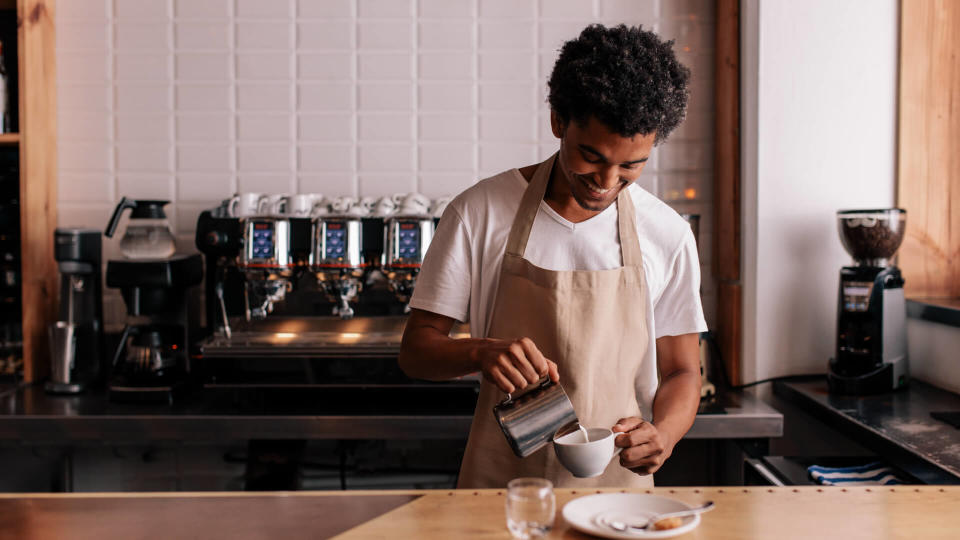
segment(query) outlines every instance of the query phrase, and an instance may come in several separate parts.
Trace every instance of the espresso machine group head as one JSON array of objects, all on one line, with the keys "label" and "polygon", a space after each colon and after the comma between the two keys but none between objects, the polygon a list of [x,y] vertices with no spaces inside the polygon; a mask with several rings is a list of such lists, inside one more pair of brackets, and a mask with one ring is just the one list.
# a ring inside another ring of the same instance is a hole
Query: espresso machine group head
[{"label": "espresso machine group head", "polygon": [[311,223],[309,219],[265,216],[241,220],[242,247],[236,264],[246,277],[245,300],[247,316],[261,319],[273,311],[275,303],[283,301],[287,293],[293,289],[295,273],[298,266],[308,262],[310,253],[309,239]]},{"label": "espresso machine group head", "polygon": [[366,273],[374,267],[369,256],[371,250],[377,252],[377,246],[382,244],[382,233],[379,234],[379,220],[352,216],[326,216],[317,220],[314,227],[315,235],[313,258],[311,266],[319,286],[335,305],[333,314],[343,319],[353,318],[355,312],[350,303],[356,303],[363,286]]},{"label": "espresso machine group head", "polygon": [[872,210],[850,210],[837,212],[839,231],[842,243],[854,260],[854,265],[841,268],[838,296],[836,355],[829,363],[828,381],[831,392],[852,395],[878,393],[893,390],[907,384],[909,377],[906,332],[906,310],[902,274],[892,261],[904,237],[907,211],[897,208]]},{"label": "espresso machine group head", "polygon": [[393,216],[386,220],[385,227],[386,244],[383,254],[383,271],[397,299],[404,304],[404,311],[409,313],[409,304],[424,257],[431,242],[435,228],[434,219],[418,216]]}]

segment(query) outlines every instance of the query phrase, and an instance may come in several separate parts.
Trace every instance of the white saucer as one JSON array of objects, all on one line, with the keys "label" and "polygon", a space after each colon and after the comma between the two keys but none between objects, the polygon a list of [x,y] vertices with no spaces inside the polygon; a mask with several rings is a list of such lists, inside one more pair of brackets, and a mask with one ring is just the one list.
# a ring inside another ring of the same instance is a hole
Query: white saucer
[{"label": "white saucer", "polygon": [[701,521],[700,514],[684,518],[683,525],[672,529],[656,531],[630,530],[621,532],[602,524],[604,520],[614,520],[628,522],[643,522],[653,515],[690,509],[690,505],[678,500],[647,494],[620,493],[598,494],[581,497],[568,502],[562,509],[562,515],[571,526],[581,532],[610,539],[666,538],[683,534],[697,527]]}]

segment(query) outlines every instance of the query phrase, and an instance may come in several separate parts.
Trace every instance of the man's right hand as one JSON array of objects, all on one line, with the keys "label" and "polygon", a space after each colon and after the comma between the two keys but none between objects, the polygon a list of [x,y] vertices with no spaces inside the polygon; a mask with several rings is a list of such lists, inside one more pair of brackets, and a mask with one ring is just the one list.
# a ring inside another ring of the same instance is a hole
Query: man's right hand
[{"label": "man's right hand", "polygon": [[514,340],[486,339],[477,344],[471,355],[471,359],[482,373],[485,379],[495,385],[505,393],[513,393],[537,382],[542,376],[547,375],[555,382],[559,382],[559,373],[556,363],[544,357],[531,339],[525,337]]},{"label": "man's right hand", "polygon": [[412,378],[438,381],[451,379],[480,371],[486,380],[497,386],[503,392],[512,393],[538,381],[542,375],[549,375],[554,382],[559,382],[559,372],[556,364],[543,356],[531,339],[525,338],[510,340],[483,338],[469,338],[453,339],[449,335],[455,321],[449,317],[413,308],[405,328],[398,363],[406,375]]}]

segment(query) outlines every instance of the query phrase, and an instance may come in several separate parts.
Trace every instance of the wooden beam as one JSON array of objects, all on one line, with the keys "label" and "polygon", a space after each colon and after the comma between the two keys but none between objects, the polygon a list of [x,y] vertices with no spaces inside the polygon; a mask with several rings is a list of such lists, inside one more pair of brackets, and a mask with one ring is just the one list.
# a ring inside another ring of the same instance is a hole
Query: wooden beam
[{"label": "wooden beam", "polygon": [[906,236],[900,251],[898,263],[905,277],[905,291],[909,296],[940,297],[960,297],[960,148],[960,54],[960,2],[953,0],[903,0],[901,4],[900,77],[898,159],[898,205],[907,210]]},{"label": "wooden beam", "polygon": [[719,280],[740,281],[741,225],[740,154],[740,133],[739,0],[718,0],[716,17],[715,78],[715,95],[714,218],[713,273]]},{"label": "wooden beam", "polygon": [[[742,367],[741,363],[742,353],[742,285],[725,282],[718,283],[717,344],[730,384],[737,385],[742,383]],[[712,382],[717,383],[718,379]]]},{"label": "wooden beam", "polygon": [[741,175],[740,152],[740,0],[718,0],[716,6],[715,87],[715,100],[714,213],[713,258],[712,273],[717,278],[718,292],[718,304],[716,338],[731,384],[740,384],[742,348],[742,318],[741,253]]},{"label": "wooden beam", "polygon": [[47,327],[56,318],[57,274],[53,253],[53,233],[57,223],[57,182],[56,67],[53,0],[18,0],[19,113],[20,121],[20,187],[24,378],[29,382],[39,380],[49,371]]}]

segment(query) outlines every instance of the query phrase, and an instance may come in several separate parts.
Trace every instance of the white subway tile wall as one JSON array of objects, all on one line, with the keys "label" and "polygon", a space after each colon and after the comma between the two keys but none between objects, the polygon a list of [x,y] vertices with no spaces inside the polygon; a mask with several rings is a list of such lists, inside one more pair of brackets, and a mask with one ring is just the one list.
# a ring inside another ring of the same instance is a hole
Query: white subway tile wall
[{"label": "white subway tile wall", "polygon": [[[71,0],[57,5],[57,32],[59,156],[59,224],[102,227],[119,196],[167,198],[180,251],[195,251],[190,235],[199,212],[237,191],[298,192],[367,196],[415,190],[434,197],[458,193],[481,178],[544,158],[556,149],[546,102],[546,82],[560,46],[590,22],[640,24],[674,40],[682,61],[694,72],[687,120],[654,155],[638,183],[681,211],[700,214],[700,246],[705,307],[709,323],[713,321],[716,295],[709,271],[713,134],[713,3],[707,0]],[[107,241],[107,254],[116,254],[115,242]]]}]

